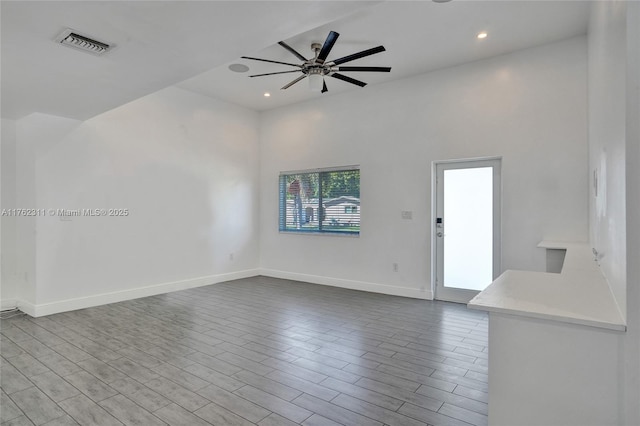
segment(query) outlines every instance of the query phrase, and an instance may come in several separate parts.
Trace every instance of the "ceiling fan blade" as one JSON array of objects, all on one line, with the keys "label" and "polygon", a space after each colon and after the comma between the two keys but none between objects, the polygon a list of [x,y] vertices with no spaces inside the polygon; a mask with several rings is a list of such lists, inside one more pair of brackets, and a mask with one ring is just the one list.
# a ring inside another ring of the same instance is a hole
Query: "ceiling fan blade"
[{"label": "ceiling fan blade", "polygon": [[321,93],[324,93],[328,91],[326,83],[323,78],[323,87],[321,91]]},{"label": "ceiling fan blade", "polygon": [[357,85],[361,87],[363,87],[367,85],[367,83],[360,81],[344,75],[336,73],[332,73],[334,74],[330,74],[330,76],[352,84]]},{"label": "ceiling fan blade", "polygon": [[374,48],[369,49],[353,54],[334,60],[330,63],[333,65],[338,65],[368,56],[385,51],[386,50],[383,46],[379,46]]},{"label": "ceiling fan blade", "polygon": [[323,46],[320,51],[316,60],[316,64],[323,64],[330,52],[333,47],[339,36],[339,33],[332,31],[331,30],[325,41]]},{"label": "ceiling fan blade", "polygon": [[346,71],[357,72],[390,72],[391,68],[392,67],[377,67],[357,66],[340,66],[342,67],[338,67],[337,71],[341,71],[348,72]]},{"label": "ceiling fan blade", "polygon": [[301,70],[290,70],[292,71],[288,71],[276,72],[268,73],[253,75],[248,76],[250,77],[256,77],[274,75],[279,74],[290,73],[301,72]]},{"label": "ceiling fan blade", "polygon": [[251,57],[243,56],[240,58],[266,62],[292,66],[296,67],[301,68],[302,66],[298,64],[289,63],[277,61],[264,59]]},{"label": "ceiling fan blade", "polygon": [[288,88],[305,78],[308,76],[304,74],[303,75],[297,78],[281,88],[281,90],[287,89]]},{"label": "ceiling fan blade", "polygon": [[307,59],[289,45],[282,41],[281,41],[277,43],[294,55],[299,59],[306,63]]}]

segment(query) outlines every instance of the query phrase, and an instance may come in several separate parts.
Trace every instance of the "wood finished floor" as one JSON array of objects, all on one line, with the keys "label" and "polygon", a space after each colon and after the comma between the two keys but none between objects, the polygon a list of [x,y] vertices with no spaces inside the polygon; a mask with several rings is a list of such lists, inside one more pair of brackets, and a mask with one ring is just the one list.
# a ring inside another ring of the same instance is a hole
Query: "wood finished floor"
[{"label": "wood finished floor", "polygon": [[262,277],[257,277],[38,318],[23,317],[1,321],[1,425],[185,425],[358,425],[487,425],[487,316],[458,304],[417,300]]}]

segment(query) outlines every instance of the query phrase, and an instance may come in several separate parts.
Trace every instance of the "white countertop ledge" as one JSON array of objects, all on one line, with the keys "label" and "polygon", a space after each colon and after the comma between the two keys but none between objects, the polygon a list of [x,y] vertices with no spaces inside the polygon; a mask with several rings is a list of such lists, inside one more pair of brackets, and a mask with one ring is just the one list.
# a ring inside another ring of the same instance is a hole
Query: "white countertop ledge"
[{"label": "white countertop ledge", "polygon": [[543,241],[537,247],[555,249],[567,249],[561,273],[553,273],[513,270],[507,270],[468,303],[468,307],[474,309],[556,321],[618,331],[626,331],[626,325],[608,284],[595,261],[590,247],[583,243],[567,243],[548,241]]}]

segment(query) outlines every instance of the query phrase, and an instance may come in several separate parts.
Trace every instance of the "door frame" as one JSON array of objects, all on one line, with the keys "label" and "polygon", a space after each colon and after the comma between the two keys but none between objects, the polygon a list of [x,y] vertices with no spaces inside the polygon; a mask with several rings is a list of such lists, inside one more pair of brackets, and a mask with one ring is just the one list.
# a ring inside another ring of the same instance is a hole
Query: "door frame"
[{"label": "door frame", "polygon": [[493,277],[494,281],[502,272],[502,230],[501,226],[502,206],[502,156],[484,157],[433,161],[432,165],[431,230],[431,259],[432,291],[435,299],[466,304],[472,298],[480,292],[475,290],[449,288],[439,285],[440,276],[442,272],[439,255],[441,247],[437,235],[438,229],[436,225],[439,204],[438,195],[443,188],[444,183],[440,181],[438,174],[440,166],[454,166],[452,168],[493,167],[494,186],[493,215],[493,244],[494,248],[493,265]]}]

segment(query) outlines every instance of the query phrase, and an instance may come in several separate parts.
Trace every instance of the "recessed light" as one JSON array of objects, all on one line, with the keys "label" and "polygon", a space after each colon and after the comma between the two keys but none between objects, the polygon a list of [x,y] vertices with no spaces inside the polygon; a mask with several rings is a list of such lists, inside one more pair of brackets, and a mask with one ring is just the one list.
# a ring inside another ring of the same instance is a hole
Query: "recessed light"
[{"label": "recessed light", "polygon": [[483,39],[487,38],[488,35],[487,32],[481,32],[477,34],[477,38],[479,39]]},{"label": "recessed light", "polygon": [[263,96],[265,97],[269,97],[272,95],[268,92],[265,92]]},{"label": "recessed light", "polygon": [[235,63],[237,64],[232,64],[228,67],[231,71],[241,73],[247,72],[249,69],[249,67],[243,64],[241,64]]}]

